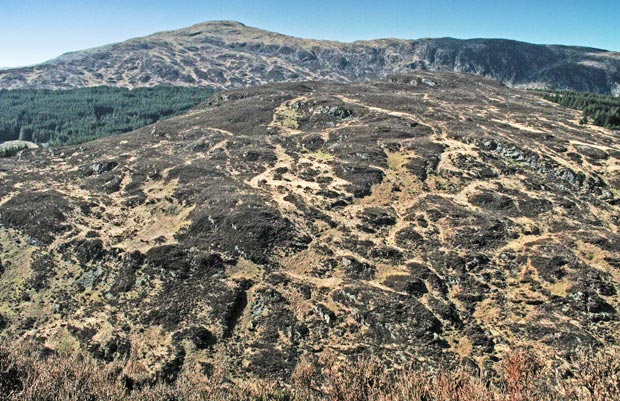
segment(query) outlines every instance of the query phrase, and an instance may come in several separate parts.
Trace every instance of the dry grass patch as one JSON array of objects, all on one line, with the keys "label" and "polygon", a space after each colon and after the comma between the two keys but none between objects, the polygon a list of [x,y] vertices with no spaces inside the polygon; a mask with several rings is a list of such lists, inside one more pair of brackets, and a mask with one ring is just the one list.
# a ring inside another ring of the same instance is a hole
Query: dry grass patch
[{"label": "dry grass patch", "polygon": [[103,365],[83,355],[44,352],[32,343],[0,347],[0,401],[99,401],[142,401],[159,400],[182,401],[251,401],[283,400],[294,401],[544,401],[620,401],[620,348],[578,351],[564,366],[552,367],[546,365],[538,358],[523,350],[515,350],[502,361],[496,375],[489,378],[481,376],[474,369],[462,367],[432,371],[415,366],[388,371],[372,357],[361,357],[354,361],[344,361],[335,354],[327,353],[316,363],[300,362],[288,383],[259,379],[240,380],[228,376],[227,372],[217,368],[208,376],[185,369],[174,383],[148,380],[138,382],[127,377],[126,370],[119,362]]}]

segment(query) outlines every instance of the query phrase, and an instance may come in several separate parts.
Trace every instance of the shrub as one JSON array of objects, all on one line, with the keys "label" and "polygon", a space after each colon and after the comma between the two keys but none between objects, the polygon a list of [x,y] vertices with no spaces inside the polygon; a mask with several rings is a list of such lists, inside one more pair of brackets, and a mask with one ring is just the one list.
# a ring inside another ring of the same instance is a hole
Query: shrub
[{"label": "shrub", "polygon": [[20,145],[13,146],[0,148],[0,158],[3,158],[12,157],[16,155],[23,150],[28,148],[28,146],[24,144]]},{"label": "shrub", "polygon": [[551,369],[530,353],[519,349],[507,356],[498,368],[498,377],[484,379],[464,368],[442,369],[436,373],[412,366],[387,372],[373,357],[362,357],[352,363],[341,363],[335,354],[328,355],[316,364],[300,362],[289,383],[255,379],[242,380],[229,377],[220,369],[215,369],[209,377],[185,369],[174,383],[153,382],[133,388],[126,386],[125,375],[128,369],[117,362],[106,365],[81,355],[45,352],[33,344],[25,343],[11,346],[0,346],[0,401],[162,401],[363,401],[531,401],[620,401],[620,353],[618,347],[577,352],[565,366]]}]

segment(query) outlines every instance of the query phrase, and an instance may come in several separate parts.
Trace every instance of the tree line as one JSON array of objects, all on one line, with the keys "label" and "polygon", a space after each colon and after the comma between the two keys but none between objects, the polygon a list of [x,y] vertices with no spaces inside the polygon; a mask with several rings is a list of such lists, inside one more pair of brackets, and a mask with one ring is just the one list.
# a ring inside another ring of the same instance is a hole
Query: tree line
[{"label": "tree line", "polygon": [[611,129],[620,129],[620,98],[598,94],[571,92],[554,92],[546,93],[542,96],[547,100],[554,102],[566,107],[583,111],[583,117],[581,121],[582,124],[592,123],[592,124]]},{"label": "tree line", "polygon": [[35,89],[13,90],[0,90],[0,143],[11,140],[22,140],[53,145],[75,144],[102,137],[131,131],[153,123],[161,119],[182,113],[204,101],[215,91],[211,88],[161,87],[131,89],[108,87],[99,87],[65,90],[41,90]]}]

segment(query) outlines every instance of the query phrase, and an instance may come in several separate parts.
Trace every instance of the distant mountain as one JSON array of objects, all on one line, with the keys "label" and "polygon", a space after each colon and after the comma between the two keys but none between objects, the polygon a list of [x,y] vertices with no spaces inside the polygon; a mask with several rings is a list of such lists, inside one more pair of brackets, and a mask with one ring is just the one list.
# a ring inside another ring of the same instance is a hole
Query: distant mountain
[{"label": "distant mountain", "polygon": [[511,87],[562,89],[620,95],[620,54],[598,49],[555,45],[538,45],[502,39],[477,39],[463,40],[448,38],[411,40],[385,39],[347,43],[296,38],[249,27],[234,21],[219,21],[199,24],[184,29],[160,33],[88,50],[68,53],[40,65],[0,71],[0,88],[71,88],[104,85],[127,87],[139,87],[160,85],[195,86],[210,86],[229,89],[283,81],[325,80],[340,82],[361,81],[416,70],[457,71],[498,79]]}]

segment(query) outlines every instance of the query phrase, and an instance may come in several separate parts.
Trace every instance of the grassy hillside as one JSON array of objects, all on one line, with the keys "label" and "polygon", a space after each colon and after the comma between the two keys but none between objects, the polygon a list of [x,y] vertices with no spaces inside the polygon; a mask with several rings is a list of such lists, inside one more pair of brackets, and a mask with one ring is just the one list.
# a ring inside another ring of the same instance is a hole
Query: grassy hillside
[{"label": "grassy hillside", "polygon": [[[620,327],[620,169],[620,147],[612,130],[579,123],[579,112],[542,101],[540,93],[516,91],[494,81],[464,74],[421,72],[378,81],[345,85],[321,82],[276,84],[216,94],[191,112],[135,131],[61,149],[31,149],[14,158],[0,158],[0,322],[0,342],[37,341],[47,354],[78,353],[125,374],[135,384],[182,379],[185,371],[203,376],[220,368],[230,380],[274,380],[291,387],[300,375],[328,387],[328,379],[313,374],[331,354],[354,368],[358,357],[372,355],[385,373],[415,365],[427,373],[465,364],[486,379],[501,373],[502,365],[517,349],[526,349],[549,368],[574,366],[574,355],[586,349],[601,351],[616,346]],[[510,400],[545,400],[534,394]],[[463,396],[457,399],[473,401],[486,398]]]},{"label": "grassy hillside", "polygon": [[207,88],[159,87],[130,90],[122,88],[102,87],[54,91],[50,90],[26,90],[0,91],[0,142],[19,139],[40,143],[63,144],[74,144],[97,138],[131,131],[155,122],[161,119],[181,113],[199,104],[212,94],[214,90]]}]

